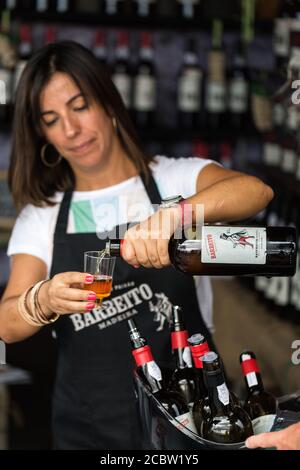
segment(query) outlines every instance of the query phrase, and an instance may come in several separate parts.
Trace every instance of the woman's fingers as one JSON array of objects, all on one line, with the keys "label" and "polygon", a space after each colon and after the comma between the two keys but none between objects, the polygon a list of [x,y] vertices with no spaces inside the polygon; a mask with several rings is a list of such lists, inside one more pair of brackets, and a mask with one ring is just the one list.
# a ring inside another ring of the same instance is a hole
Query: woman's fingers
[{"label": "woman's fingers", "polygon": [[84,286],[89,286],[93,281],[93,276],[87,273],[73,272],[67,272],[63,273],[56,274],[49,282],[48,289],[48,299],[47,306],[51,311],[60,314],[89,311],[95,307],[96,294],[90,289],[84,289]]},{"label": "woman's fingers", "polygon": [[78,302],[60,299],[57,303],[57,307],[55,310],[55,312],[62,315],[62,314],[83,313],[91,310],[96,307],[96,306],[95,302],[91,301],[86,301],[84,302],[80,301]]},{"label": "woman's fingers", "polygon": [[55,283],[63,284],[67,285],[83,283],[85,284],[89,284],[93,282],[93,275],[88,273],[74,272],[64,272],[66,273],[61,273],[54,276],[52,280]]},{"label": "woman's fingers", "polygon": [[96,298],[96,294],[94,291],[81,288],[81,289],[71,287],[71,288],[62,287],[57,291],[57,295],[63,300],[78,301],[94,301]]}]

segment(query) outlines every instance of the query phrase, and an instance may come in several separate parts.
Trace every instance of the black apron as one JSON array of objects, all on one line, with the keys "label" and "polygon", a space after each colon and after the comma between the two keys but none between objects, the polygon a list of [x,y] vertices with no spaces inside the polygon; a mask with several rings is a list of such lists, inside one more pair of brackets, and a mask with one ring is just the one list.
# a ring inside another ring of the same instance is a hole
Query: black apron
[{"label": "black apron", "polygon": [[[126,449],[130,450],[140,448],[140,435],[136,402],[133,386],[132,371],[133,366],[126,320],[131,317],[135,319],[140,330],[147,340],[158,363],[166,365],[172,363],[169,323],[172,305],[178,304],[182,307],[187,328],[190,334],[201,332],[210,340],[210,335],[202,319],[197,300],[193,278],[177,272],[172,266],[164,269],[134,268],[119,257],[115,266],[112,295],[103,302],[103,308],[82,314],[62,315],[55,325],[58,344],[58,360],[56,380],[53,399],[53,425],[54,441],[56,449]],[[90,233],[67,234],[67,227],[72,191],[67,191],[61,203],[54,235],[54,247],[51,277],[58,273],[70,271],[83,271],[83,255],[85,251],[102,249],[105,245],[105,237]],[[152,175],[147,186],[142,175],[142,180],[152,204],[158,204],[162,201]]]}]

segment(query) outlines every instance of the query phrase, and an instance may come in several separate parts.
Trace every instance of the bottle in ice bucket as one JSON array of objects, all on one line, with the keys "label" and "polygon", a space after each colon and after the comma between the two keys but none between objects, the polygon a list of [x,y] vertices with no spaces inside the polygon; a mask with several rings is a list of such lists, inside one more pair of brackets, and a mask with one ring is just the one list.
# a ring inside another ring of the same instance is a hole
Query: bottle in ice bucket
[{"label": "bottle in ice bucket", "polygon": [[129,333],[132,349],[132,353],[137,369],[138,374],[154,396],[164,407],[175,420],[173,420],[173,424],[180,429],[184,426],[194,432],[196,432],[192,417],[187,405],[180,395],[175,392],[167,390],[162,386],[162,376],[160,368],[154,360],[152,354],[151,349],[144,338],[141,335],[133,319],[129,319],[128,322]]},{"label": "bottle in ice bucket", "polygon": [[215,352],[209,352],[202,357],[204,378],[208,392],[210,407],[210,416],[204,416],[201,425],[201,436],[205,439],[220,443],[235,443],[242,442],[248,437],[253,434],[251,419],[244,409],[234,404],[225,381],[224,374],[218,356]]},{"label": "bottle in ice bucket", "polygon": [[255,354],[251,351],[244,351],[240,356],[240,362],[247,389],[247,396],[244,404],[244,408],[251,417],[254,434],[257,434],[270,431],[273,424],[277,409],[277,401],[275,397],[264,389],[262,380],[257,360]]},{"label": "bottle in ice bucket", "polygon": [[[254,227],[219,225],[203,225],[196,227],[186,227],[181,232],[179,237],[176,231],[176,237],[172,236],[169,242],[169,257],[175,268],[182,272],[192,275],[246,275],[279,276],[293,276],[296,270],[297,244],[296,230],[292,227]],[[111,256],[121,256],[121,252],[123,240],[111,240],[106,243]]]},{"label": "bottle in ice bucket", "polygon": [[181,395],[190,409],[192,408],[195,394],[195,374],[194,374],[190,348],[188,342],[188,334],[182,316],[182,309],[178,306],[173,306],[172,313],[171,342],[173,356],[175,360],[175,369],[170,380],[168,388],[175,391]]},{"label": "bottle in ice bucket", "polygon": [[205,383],[204,384],[203,371],[202,356],[210,351],[209,346],[205,338],[202,334],[198,333],[188,338],[188,343],[190,347],[194,365],[194,371],[196,383],[196,387],[193,407],[192,409],[194,422],[198,433],[200,433],[202,418],[203,420],[203,415],[210,414],[210,410],[209,406],[207,389]]}]

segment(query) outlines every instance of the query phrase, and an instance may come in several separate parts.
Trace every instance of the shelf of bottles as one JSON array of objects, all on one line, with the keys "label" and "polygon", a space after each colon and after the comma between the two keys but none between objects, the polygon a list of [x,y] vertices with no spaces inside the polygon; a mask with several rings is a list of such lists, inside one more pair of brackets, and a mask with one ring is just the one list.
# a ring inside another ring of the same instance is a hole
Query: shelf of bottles
[{"label": "shelf of bottles", "polygon": [[[172,29],[181,30],[200,29],[210,29],[213,18],[217,17],[225,19],[228,28],[235,30],[240,29],[242,4],[243,0],[227,0],[223,2],[216,0],[93,0],[87,2],[83,0],[2,0],[2,7],[10,10],[13,18],[34,22],[38,21],[71,23],[89,26],[103,24],[110,27],[120,26],[129,28]],[[274,5],[269,9],[257,8],[256,30],[271,32],[272,28],[272,17],[274,13]],[[278,0],[273,0],[273,4],[279,4]]]},{"label": "shelf of bottles", "polygon": [[[263,214],[261,222],[269,225],[291,225],[297,228],[299,237],[300,221],[299,201],[300,197],[300,119],[299,98],[299,82],[295,81],[300,79],[300,3],[284,1],[282,7],[281,15],[274,23],[274,47],[277,66],[278,70],[286,71],[290,81],[275,94],[272,109],[272,125],[262,135],[262,147],[261,160],[254,162],[255,173],[272,186],[275,192],[274,200]],[[298,237],[298,261],[296,275],[292,278],[256,278],[251,283],[258,295],[271,311],[276,312],[279,317],[285,320],[300,324],[300,271],[299,260],[300,240]]]},{"label": "shelf of bottles", "polygon": [[240,0],[181,0],[139,1],[129,0],[77,1],[43,0],[0,0],[1,29],[0,44],[0,170],[8,167],[9,135],[15,90],[22,71],[32,53],[41,45],[64,39],[76,39],[92,49],[97,58],[108,68],[136,126],[146,151],[174,156],[198,156],[216,159],[226,167],[257,174],[270,182],[280,195],[288,187],[295,200],[299,200],[300,150],[298,134],[299,122],[297,108],[288,105],[288,98],[271,98],[285,80],[287,63],[291,53],[297,54],[300,43],[299,1],[285,0]]},{"label": "shelf of bottles", "polygon": [[[200,22],[195,31],[190,25],[185,34],[178,34],[178,30],[168,31],[156,25],[156,31],[150,31],[151,22],[156,15],[160,14],[157,9],[159,2],[143,0],[138,2],[114,1],[101,1],[103,16],[123,17],[122,29],[118,29],[118,23],[104,23],[106,27],[84,26],[83,17],[80,25],[62,25],[61,18],[66,16],[72,20],[72,12],[82,12],[88,2],[48,1],[23,1],[7,0],[3,2],[6,7],[2,14],[2,31],[16,45],[18,58],[14,64],[7,63],[2,59],[1,71],[2,83],[6,83],[6,106],[0,105],[1,128],[8,128],[11,114],[10,105],[13,101],[15,89],[22,71],[32,52],[43,44],[62,39],[77,39],[93,50],[98,59],[110,69],[114,81],[141,134],[142,141],[160,141],[164,143],[176,140],[191,141],[198,137],[207,140],[235,140],[236,135],[250,137],[264,129],[264,123],[255,123],[254,113],[259,114],[259,105],[256,93],[261,91],[274,64],[269,52],[272,47],[272,36],[256,36],[252,43],[241,38],[240,29],[240,2],[229,0],[220,3],[193,0],[165,2],[172,6],[175,25],[182,25],[182,18],[192,22],[199,18],[207,27],[202,28]],[[120,15],[124,8],[131,14],[134,22],[138,13],[144,18],[146,30],[136,28],[129,30],[124,15]],[[254,50],[259,50],[263,44],[265,53],[256,62]],[[230,27],[230,20],[239,25],[233,33]],[[55,24],[50,23],[51,13],[58,16]],[[100,2],[90,2],[96,7]],[[41,22],[33,21],[36,16]],[[260,69],[265,69],[265,74],[261,73]],[[245,1],[253,4],[253,0]],[[114,14],[108,15],[113,10]]]}]

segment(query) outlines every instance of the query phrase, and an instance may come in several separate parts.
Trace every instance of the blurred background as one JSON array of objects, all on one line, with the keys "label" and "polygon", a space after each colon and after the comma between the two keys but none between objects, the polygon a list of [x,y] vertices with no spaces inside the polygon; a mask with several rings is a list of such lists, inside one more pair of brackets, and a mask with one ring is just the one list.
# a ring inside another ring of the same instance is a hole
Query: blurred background
[{"label": "blurred background", "polygon": [[[300,77],[300,0],[83,0],[0,0],[0,296],[4,289],[9,271],[9,260],[6,255],[7,244],[16,215],[6,184],[11,142],[11,129],[15,90],[26,61],[36,49],[47,43],[65,39],[75,40],[90,48],[110,72],[136,125],[145,152],[176,157],[195,156],[214,159],[226,167],[257,175],[272,186],[276,195],[269,207],[257,216],[256,222],[268,225],[293,225],[299,228],[300,168],[300,124],[297,104],[292,104],[290,89],[281,89],[287,78],[289,62],[293,59],[292,77]],[[300,389],[299,365],[292,361],[292,354],[300,344],[300,269],[293,278],[213,279],[215,327],[215,337],[234,390],[242,396],[244,385],[238,359],[239,353],[247,347],[255,352],[261,367],[265,388],[280,396]],[[43,449],[51,447],[49,391],[53,372],[52,352],[40,352],[38,344],[42,339],[7,346],[7,363],[28,372],[28,376],[14,369],[9,377],[0,377],[0,449]]]}]

